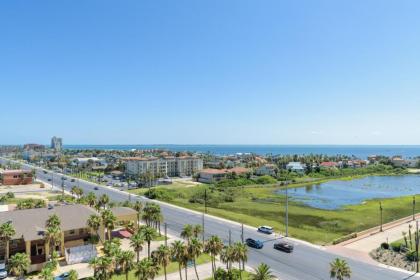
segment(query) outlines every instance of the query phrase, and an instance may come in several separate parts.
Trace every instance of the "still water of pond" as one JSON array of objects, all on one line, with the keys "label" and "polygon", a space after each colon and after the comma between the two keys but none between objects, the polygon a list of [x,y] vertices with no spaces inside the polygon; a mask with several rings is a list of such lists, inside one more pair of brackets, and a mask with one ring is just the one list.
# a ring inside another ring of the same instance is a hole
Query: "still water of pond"
[{"label": "still water of pond", "polygon": [[[373,176],[346,181],[331,181],[319,184],[315,184],[304,187],[290,188],[288,192],[290,199],[315,208],[334,210],[347,205],[355,205],[360,204],[367,200],[373,199],[390,198],[409,195],[420,194],[420,175],[407,175],[405,176]],[[286,194],[283,189],[277,193]]]}]

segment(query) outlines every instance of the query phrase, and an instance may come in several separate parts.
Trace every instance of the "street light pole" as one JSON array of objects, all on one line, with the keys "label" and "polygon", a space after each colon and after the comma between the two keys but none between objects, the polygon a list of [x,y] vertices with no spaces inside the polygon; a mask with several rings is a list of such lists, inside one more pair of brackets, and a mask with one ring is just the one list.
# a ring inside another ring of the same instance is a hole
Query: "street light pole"
[{"label": "street light pole", "polygon": [[164,225],[164,229],[165,239],[165,246],[167,246],[167,238],[168,240],[167,235],[167,224],[165,221]]},{"label": "street light pole", "polygon": [[413,196],[412,209],[412,219],[414,222],[415,218],[415,206],[416,204],[415,195]]},{"label": "street light pole", "polygon": [[383,218],[383,210],[381,202],[379,202],[380,218],[380,232],[384,231],[383,230],[382,224]]},{"label": "street light pole", "polygon": [[286,186],[286,211],[285,215],[286,215],[285,219],[286,229],[285,236],[288,237],[288,186]]},{"label": "street light pole", "polygon": [[416,229],[415,238],[416,254],[416,273],[420,272],[419,271],[419,234],[418,221],[416,221]]}]

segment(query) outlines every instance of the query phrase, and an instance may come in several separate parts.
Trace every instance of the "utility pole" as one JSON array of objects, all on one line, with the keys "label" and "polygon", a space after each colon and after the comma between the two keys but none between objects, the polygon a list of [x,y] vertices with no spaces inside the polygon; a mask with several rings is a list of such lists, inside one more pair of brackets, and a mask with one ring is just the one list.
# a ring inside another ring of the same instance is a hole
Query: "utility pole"
[{"label": "utility pole", "polygon": [[288,186],[286,186],[286,211],[285,215],[286,215],[285,219],[286,229],[285,236],[288,237]]},{"label": "utility pole", "polygon": [[419,271],[419,234],[418,221],[416,221],[416,227],[415,238],[416,254],[416,273],[420,272]]},{"label": "utility pole", "polygon": [[207,215],[207,189],[205,189],[204,196],[204,202],[205,212]]},{"label": "utility pole", "polygon": [[382,224],[383,220],[383,210],[382,205],[380,200],[379,204],[380,216],[380,232],[384,231],[383,230]]},{"label": "utility pole", "polygon": [[416,204],[415,195],[413,196],[412,209],[412,219],[414,222],[415,218],[415,206]]},{"label": "utility pole", "polygon": [[165,246],[167,246],[167,238],[168,240],[167,235],[167,224],[165,221],[164,225],[164,229],[165,239]]},{"label": "utility pole", "polygon": [[202,216],[202,242],[204,246],[205,240],[205,213],[203,213]]},{"label": "utility pole", "polygon": [[242,222],[241,227],[241,240],[243,244],[244,242],[244,225]]},{"label": "utility pole", "polygon": [[229,228],[229,246],[231,246],[231,231]]}]

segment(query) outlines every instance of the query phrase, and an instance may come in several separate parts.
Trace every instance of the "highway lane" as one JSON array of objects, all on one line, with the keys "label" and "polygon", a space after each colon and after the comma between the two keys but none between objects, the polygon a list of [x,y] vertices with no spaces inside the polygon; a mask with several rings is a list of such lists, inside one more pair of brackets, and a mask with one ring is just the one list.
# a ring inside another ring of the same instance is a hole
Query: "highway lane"
[{"label": "highway lane", "polygon": [[[275,275],[281,279],[300,280],[310,280],[329,279],[329,263],[337,256],[325,250],[299,242],[294,242],[295,248],[293,253],[289,254],[273,250],[272,246],[275,241],[272,236],[267,235],[256,232],[254,228],[244,227],[244,238],[250,237],[264,241],[265,246],[262,250],[250,249],[248,265],[255,267],[262,262],[267,263],[272,269]],[[392,270],[351,259],[346,258],[352,269],[352,279],[361,280],[398,280],[409,279],[409,274],[402,272]],[[168,225],[168,233],[178,236],[184,224],[201,224],[203,214],[157,201],[153,201],[160,204],[165,221]],[[206,215],[205,218],[205,236],[216,235],[221,237],[226,244],[229,242],[229,229],[231,233],[231,241],[233,242],[241,240],[241,227],[238,223],[227,221]],[[140,199],[142,202],[151,201],[146,198],[133,196],[117,190],[81,180],[76,179],[75,183],[65,180],[66,190],[70,190],[71,186],[75,185],[79,185],[85,193],[93,192],[98,196],[103,194],[107,194],[111,200],[118,201],[133,200]],[[50,178],[56,187],[60,187],[62,182],[61,178],[63,175],[56,173],[52,173],[44,174],[41,170],[37,170],[37,180],[49,183],[48,180]],[[33,166],[25,165],[26,170]],[[94,190],[95,186],[99,190]]]}]

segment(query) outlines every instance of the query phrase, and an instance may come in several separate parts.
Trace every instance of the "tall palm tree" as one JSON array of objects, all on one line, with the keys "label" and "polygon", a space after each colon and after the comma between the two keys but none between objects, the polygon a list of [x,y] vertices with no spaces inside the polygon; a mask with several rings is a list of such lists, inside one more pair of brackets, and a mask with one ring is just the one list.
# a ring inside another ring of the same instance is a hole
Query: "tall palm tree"
[{"label": "tall palm tree", "polygon": [[185,255],[186,247],[182,241],[176,240],[171,245],[171,251],[173,259],[177,261],[178,263],[179,272],[180,280],[182,280],[182,275],[181,270]]},{"label": "tall palm tree", "polygon": [[212,263],[212,270],[213,276],[214,276],[216,268],[216,256],[218,256],[221,252],[223,249],[224,244],[223,243],[221,239],[218,236],[212,235],[209,240],[205,243],[204,250],[206,253],[210,254]]},{"label": "tall palm tree", "polygon": [[53,215],[50,215],[46,222],[45,226],[48,227],[55,227],[56,225],[58,228],[61,224],[60,218],[55,214],[51,214]]},{"label": "tall palm tree", "polygon": [[246,263],[248,259],[247,255],[248,251],[248,248],[245,243],[238,242],[233,245],[236,257],[236,261],[238,262],[240,271],[245,269],[245,263]]},{"label": "tall palm tree", "polygon": [[193,236],[193,226],[189,224],[187,224],[183,227],[183,231],[182,229],[180,236],[183,238],[188,242],[190,241],[190,240]]},{"label": "tall palm tree", "polygon": [[86,197],[86,201],[87,203],[90,207],[94,207],[96,203],[96,197],[94,193],[93,192],[89,192]]},{"label": "tall palm tree", "polygon": [[140,231],[138,231],[131,237],[130,241],[130,245],[136,253],[137,257],[137,262],[139,262],[140,258],[140,253],[143,249],[144,241],[145,241],[143,236]]},{"label": "tall palm tree", "polygon": [[270,280],[275,279],[275,278],[272,273],[269,266],[267,264],[263,263],[261,263],[257,268],[255,272],[256,273],[251,274],[250,279],[253,280]]},{"label": "tall palm tree", "polygon": [[339,280],[350,279],[351,275],[351,270],[346,261],[338,258],[337,258],[332,262],[330,264],[330,276],[331,278]]},{"label": "tall palm tree", "polygon": [[192,238],[187,246],[188,254],[188,258],[192,260],[193,262],[195,272],[197,279],[198,280],[199,280],[199,278],[196,265],[196,260],[202,253],[203,248],[203,244],[196,238]]},{"label": "tall palm tree", "polygon": [[134,265],[133,259],[134,257],[134,252],[130,251],[122,251],[119,255],[117,261],[120,267],[122,272],[125,273],[126,279],[127,280],[129,279],[129,272],[133,269]]},{"label": "tall palm tree", "polygon": [[9,258],[10,245],[10,241],[12,237],[16,234],[16,232],[12,224],[13,223],[7,222],[5,223],[3,223],[0,227],[0,238],[4,240],[6,245],[5,246],[5,263],[7,263]]},{"label": "tall palm tree", "polygon": [[155,237],[156,239],[157,235],[155,229],[147,226],[142,228],[141,229],[140,231],[144,239],[147,243],[148,249],[148,258],[150,258],[150,250],[151,242]]},{"label": "tall palm tree", "polygon": [[104,242],[104,240],[100,240],[100,238],[99,229],[102,223],[102,218],[98,215],[93,214],[91,215],[90,215],[87,221],[87,225],[91,230],[95,232],[96,236],[98,237],[101,242]]},{"label": "tall palm tree", "polygon": [[141,210],[142,212],[143,206],[141,202],[137,200],[134,204],[133,207],[133,208],[137,213],[137,226],[139,226],[140,222]]},{"label": "tall palm tree", "polygon": [[112,211],[108,209],[106,209],[102,211],[101,216],[103,224],[107,231],[107,236],[109,241],[111,238],[111,234],[113,229],[115,228],[116,218]]},{"label": "tall palm tree", "polygon": [[160,245],[156,251],[155,250],[153,255],[157,263],[158,264],[162,266],[164,271],[165,280],[167,280],[167,270],[166,270],[171,260],[171,253],[169,247],[165,245]]},{"label": "tall palm tree", "polygon": [[28,255],[24,253],[16,253],[16,254],[12,256],[9,260],[9,272],[14,275],[19,279],[24,273],[29,266],[30,264],[30,259]]},{"label": "tall palm tree", "polygon": [[229,272],[231,270],[232,266],[232,262],[236,261],[236,259],[235,252],[233,246],[225,246],[221,252],[220,255],[220,259],[222,263],[226,264],[226,268]]},{"label": "tall palm tree", "polygon": [[159,268],[155,265],[151,259],[144,259],[140,261],[140,262],[136,264],[135,269],[135,276],[138,277],[138,280],[143,280],[154,279],[158,272]]},{"label": "tall palm tree", "polygon": [[103,256],[101,257],[96,257],[91,260],[89,264],[93,269],[94,271],[94,279],[101,280],[107,280],[111,279],[111,277],[114,271],[114,264],[112,258],[107,256]]},{"label": "tall palm tree", "polygon": [[97,200],[98,206],[99,204],[104,210],[110,201],[109,197],[107,196],[109,195],[104,194],[102,195],[98,198],[98,202]]},{"label": "tall palm tree", "polygon": [[201,225],[197,224],[198,225],[194,225],[192,230],[193,232],[193,236],[196,238],[200,237],[199,236],[203,231],[203,229]]},{"label": "tall palm tree", "polygon": [[60,226],[61,226],[61,222],[59,217],[55,214],[51,215],[50,215],[46,222],[45,227],[46,225],[45,237],[45,241],[48,245],[50,248],[51,256],[53,256],[53,252],[54,252],[56,247],[61,241],[61,236],[62,232]]}]

